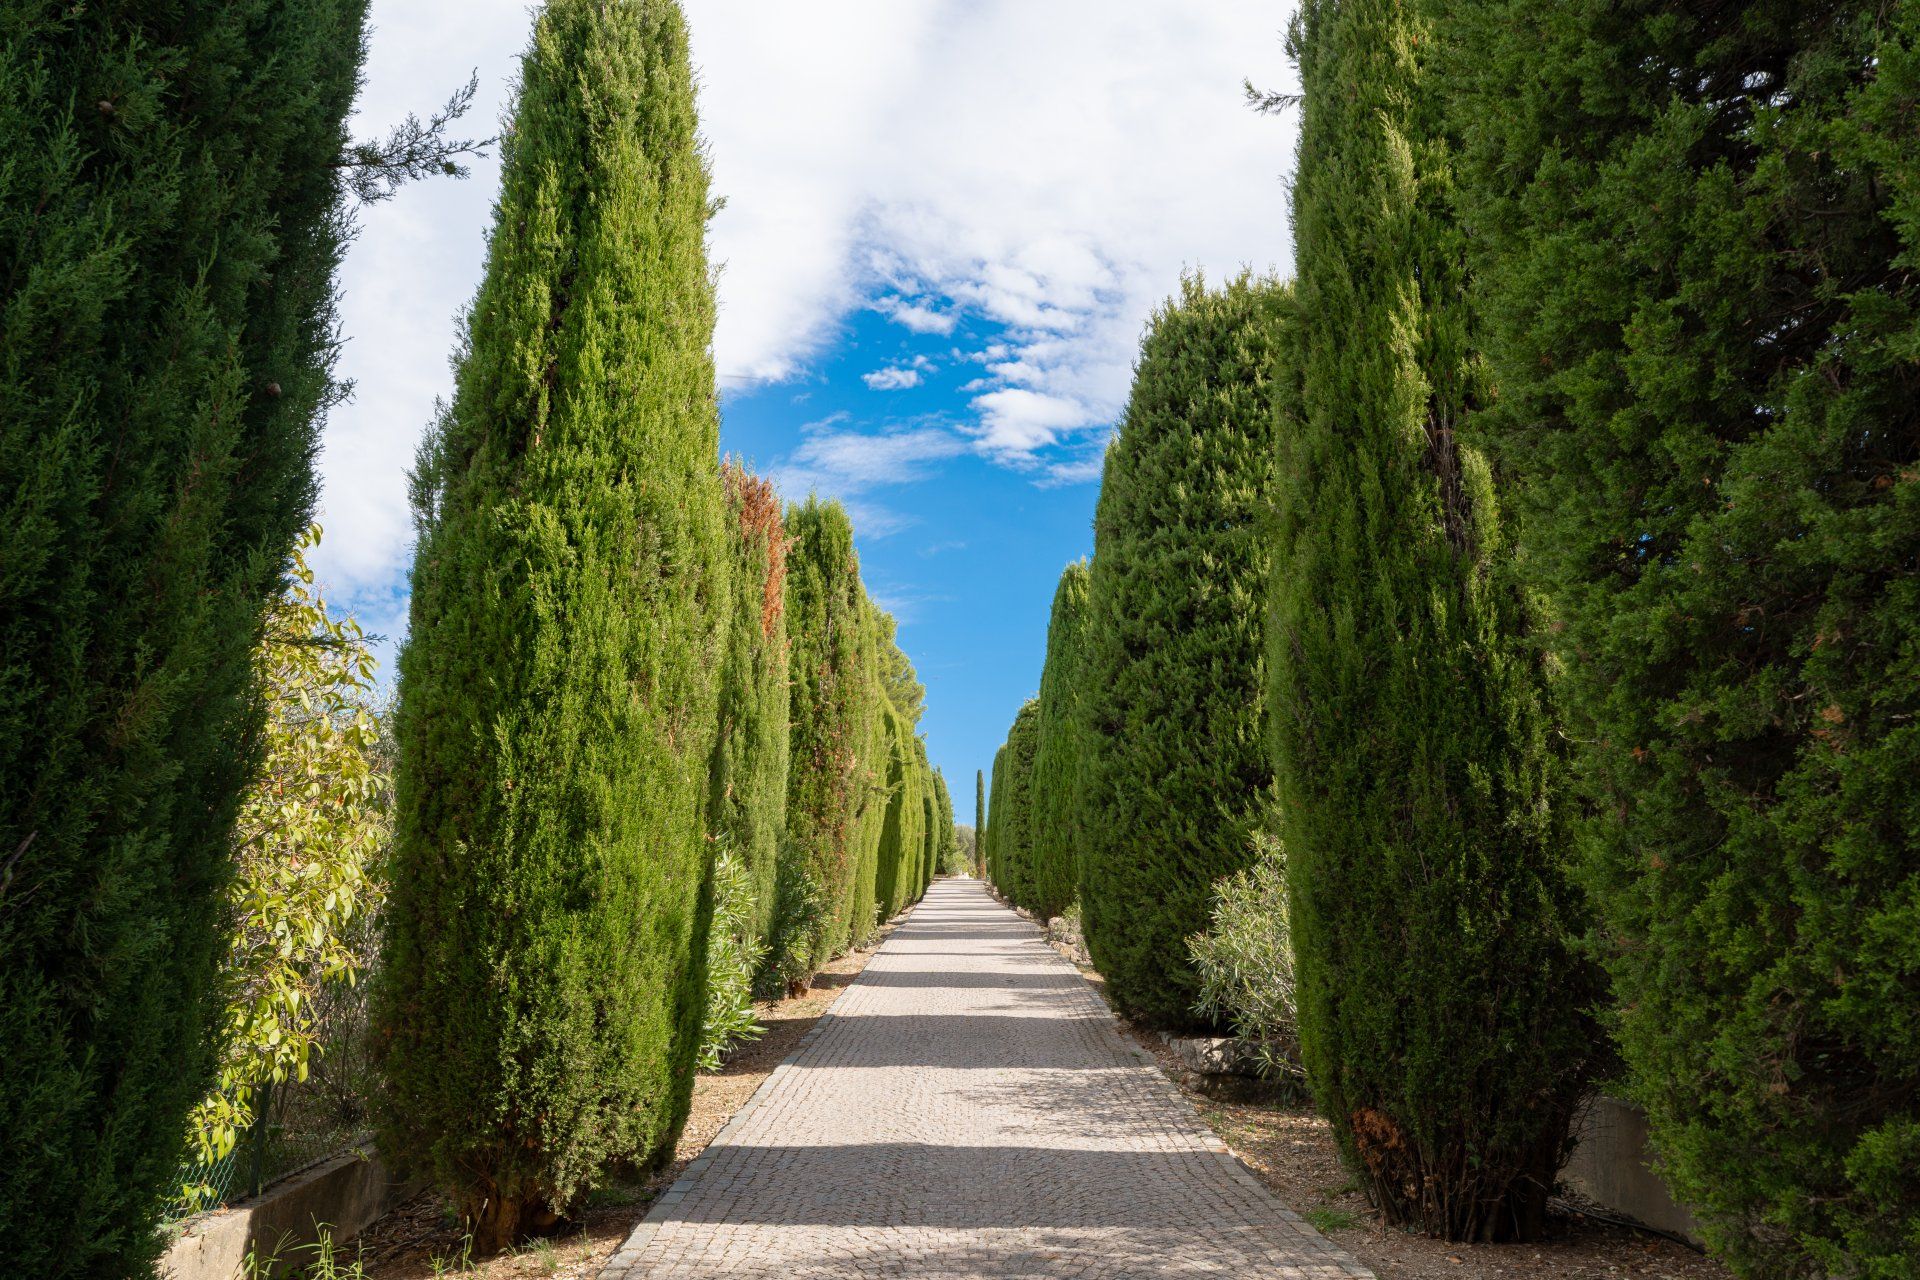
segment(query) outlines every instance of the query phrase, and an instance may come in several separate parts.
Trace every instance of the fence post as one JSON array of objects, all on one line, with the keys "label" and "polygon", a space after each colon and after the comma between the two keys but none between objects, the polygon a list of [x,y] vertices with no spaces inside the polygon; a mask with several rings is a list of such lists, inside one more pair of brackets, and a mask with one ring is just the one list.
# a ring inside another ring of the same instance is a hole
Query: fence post
[{"label": "fence post", "polygon": [[251,1136],[252,1151],[251,1158],[250,1196],[257,1197],[263,1191],[266,1148],[272,1092],[272,1078],[270,1074],[259,1086]]}]

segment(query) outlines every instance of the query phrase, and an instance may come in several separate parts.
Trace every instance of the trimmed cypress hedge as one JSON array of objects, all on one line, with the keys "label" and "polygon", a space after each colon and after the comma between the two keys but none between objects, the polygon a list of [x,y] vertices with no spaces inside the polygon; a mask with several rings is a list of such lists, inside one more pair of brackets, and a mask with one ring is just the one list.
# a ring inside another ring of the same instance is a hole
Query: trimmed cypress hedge
[{"label": "trimmed cypress hedge", "polygon": [[1265,815],[1272,786],[1263,726],[1262,608],[1268,575],[1268,543],[1259,524],[1272,484],[1270,375],[1284,294],[1277,286],[1244,276],[1212,292],[1197,277],[1184,280],[1180,296],[1156,311],[1144,341],[1129,403],[1108,454],[1098,503],[1080,684],[1079,894],[1089,950],[1122,1010],[1160,1026],[1181,1029],[1205,1025],[1194,1009],[1200,991],[1185,940],[1207,927],[1212,884],[1252,860],[1251,830]]},{"label": "trimmed cypress hedge", "polygon": [[1546,6],[1478,0],[1458,8],[1458,116],[1471,144],[1467,184],[1501,406],[1487,421],[1497,456],[1517,472],[1529,577],[1549,599],[1583,812],[1577,835],[1617,1003],[1614,1028],[1668,1179],[1700,1211],[1709,1243],[1745,1276],[1920,1275],[1920,695],[1920,186],[1920,6],[1853,0],[1771,5],[1622,7],[1593,0]]},{"label": "trimmed cypress hedge", "polygon": [[871,678],[866,662],[866,607],[848,517],[840,504],[812,499],[787,511],[786,528],[792,545],[788,556],[787,601],[792,689],[787,820],[793,855],[819,890],[825,907],[810,948],[810,971],[817,971],[847,943],[852,887],[860,858],[857,827],[863,796],[861,752],[866,748]]},{"label": "trimmed cypress hedge", "polygon": [[917,767],[911,730],[889,701],[883,705],[883,720],[887,733],[888,750],[885,800],[876,857],[876,886],[873,896],[875,924],[888,919],[918,897],[919,862],[926,834],[921,775]]},{"label": "trimmed cypress hedge", "polygon": [[189,1111],[213,1081],[219,1002],[214,978],[227,942],[221,895],[232,870],[231,830],[261,724],[249,660],[264,608],[310,515],[318,418],[341,392],[333,381],[334,277],[347,229],[340,162],[363,49],[364,0],[177,0],[173,4],[23,0],[9,5],[0,47],[0,308],[0,822],[0,1117],[9,1156],[0,1169],[0,1273],[44,1277],[138,1274],[163,1247],[153,1225],[178,1189]]},{"label": "trimmed cypress hedge", "polygon": [[1025,905],[1031,899],[1032,851],[1031,839],[1033,762],[1038,740],[1039,706],[1036,698],[1025,701],[1012,725],[1006,742],[1004,808],[996,808],[995,846],[999,867],[996,883],[1001,892],[1016,905]]},{"label": "trimmed cypress hedge", "polygon": [[1090,573],[1084,560],[1064,569],[1053,602],[1039,701],[1039,725],[1032,788],[1033,816],[1030,835],[1032,852],[1031,901],[1023,903],[1045,920],[1061,914],[1076,900],[1078,885],[1079,825],[1078,815],[1080,750],[1078,740],[1080,682]]},{"label": "trimmed cypress hedge", "polygon": [[883,682],[883,638],[890,622],[866,595],[863,584],[856,582],[861,598],[858,667],[861,677],[856,708],[858,736],[853,766],[856,810],[851,838],[854,869],[845,905],[845,927],[837,940],[836,951],[861,946],[873,936],[882,921],[881,876],[882,848],[891,795],[890,782],[895,741],[901,731],[893,721],[897,716]]},{"label": "trimmed cypress hedge", "polygon": [[930,828],[934,837],[934,843],[925,880],[922,886],[922,892],[936,875],[952,873],[952,869],[960,865],[960,856],[957,826],[954,820],[953,804],[948,785],[941,770],[932,767],[932,791],[929,802],[931,807]]},{"label": "trimmed cypress hedge", "polygon": [[729,461],[721,470],[730,516],[728,524],[732,588],[724,663],[720,674],[719,727],[708,779],[709,832],[742,859],[753,896],[752,939],[765,939],[772,921],[778,851],[785,826],[788,777],[790,686],[785,610],[786,537],[779,503],[770,482]]},{"label": "trimmed cypress hedge", "polygon": [[387,1087],[380,1116],[385,1149],[432,1176],[470,1218],[479,1248],[495,1250],[567,1209],[616,1160],[645,1165],[668,1154],[688,1108],[703,1009],[710,853],[702,832],[729,602],[727,510],[716,464],[718,417],[711,347],[715,308],[704,235],[710,202],[683,17],[672,0],[552,0],[538,18],[523,70],[484,280],[470,313],[453,399],[421,452],[410,638],[400,661],[396,836],[379,1009]]},{"label": "trimmed cypress hedge", "polygon": [[1317,1103],[1386,1220],[1454,1239],[1532,1238],[1539,1232],[1596,1041],[1587,968],[1570,952],[1583,912],[1570,883],[1541,663],[1525,636],[1528,621],[1485,462],[1457,440],[1458,425],[1490,399],[1465,303],[1464,238],[1449,208],[1452,158],[1430,66],[1433,36],[1413,5],[1307,0],[1288,38],[1306,93],[1295,193],[1297,301],[1280,384],[1270,694],[1297,985],[1299,1039]]}]

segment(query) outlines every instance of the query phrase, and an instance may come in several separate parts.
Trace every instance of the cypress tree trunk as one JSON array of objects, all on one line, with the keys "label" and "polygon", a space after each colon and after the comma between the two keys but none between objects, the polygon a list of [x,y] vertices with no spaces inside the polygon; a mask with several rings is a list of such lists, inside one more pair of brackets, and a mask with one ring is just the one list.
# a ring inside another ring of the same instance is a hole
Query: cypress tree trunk
[{"label": "cypress tree trunk", "polygon": [[345,232],[340,160],[362,52],[363,0],[138,3],[19,0],[0,19],[0,308],[0,978],[0,1120],[9,1153],[0,1174],[0,1273],[49,1277],[138,1274],[161,1248],[154,1222],[176,1193],[189,1109],[212,1083],[218,1003],[213,978],[227,938],[219,904],[231,866],[231,828],[260,723],[248,662],[261,616],[313,501],[311,459],[321,412],[335,398],[333,280]]},{"label": "cypress tree trunk", "polygon": [[1039,697],[1039,727],[1032,788],[1032,901],[1026,904],[1044,919],[1057,916],[1074,903],[1077,894],[1079,843],[1077,807],[1080,752],[1078,741],[1079,699],[1090,569],[1084,561],[1069,565],[1062,574],[1053,603]]},{"label": "cypress tree trunk", "polygon": [[1270,379],[1283,293],[1277,286],[1243,277],[1215,292],[1193,278],[1152,319],[1138,362],[1131,399],[1109,451],[1097,510],[1080,699],[1080,899],[1089,948],[1121,1009],[1163,1027],[1204,1026],[1194,1009],[1199,993],[1186,939],[1207,927],[1212,884],[1252,860],[1251,832],[1270,804],[1271,768],[1264,739],[1262,605],[1268,574],[1268,545],[1257,523],[1269,499],[1272,472]]},{"label": "cypress tree trunk", "polygon": [[1568,883],[1539,659],[1524,639],[1526,621],[1484,464],[1454,433],[1487,396],[1465,309],[1461,235],[1450,218],[1450,143],[1438,125],[1429,29],[1403,0],[1307,0],[1290,33],[1306,99],[1295,191],[1297,328],[1281,383],[1270,697],[1296,964],[1299,1038],[1315,1094],[1347,1157],[1388,1219],[1453,1239],[1527,1238],[1537,1234],[1583,1088],[1592,1041],[1587,980],[1568,943],[1582,921]]},{"label": "cypress tree trunk", "polygon": [[1489,436],[1517,472],[1529,576],[1549,599],[1584,812],[1577,833],[1617,1002],[1615,1032],[1675,1194],[1700,1210],[1708,1241],[1744,1276],[1920,1275],[1920,558],[1920,132],[1920,5],[1857,0],[1723,6],[1574,2],[1548,7],[1477,0],[1452,15],[1461,49],[1459,117],[1472,142],[1469,191],[1501,403]]},{"label": "cypress tree trunk", "polygon": [[788,825],[793,851],[823,893],[824,908],[812,949],[811,966],[816,972],[844,945],[849,929],[851,889],[858,862],[857,825],[863,788],[858,784],[870,684],[863,662],[864,598],[860,585],[850,523],[842,506],[812,499],[788,510],[786,525],[792,544],[788,562],[787,597],[792,680]]},{"label": "cypress tree trunk", "polygon": [[550,0],[526,55],[484,280],[471,311],[453,399],[421,454],[410,639],[401,660],[396,844],[380,1007],[388,1087],[381,1123],[388,1150],[433,1176],[471,1218],[477,1245],[492,1251],[565,1212],[613,1160],[646,1164],[668,1153],[688,1108],[703,1008],[710,853],[703,832],[729,593],[727,515],[717,464],[717,400],[710,352],[715,310],[704,236],[710,203],[683,18],[672,0]]},{"label": "cypress tree trunk", "polygon": [[711,833],[739,854],[748,870],[754,897],[754,938],[765,939],[772,920],[778,850],[785,824],[788,778],[790,683],[785,611],[786,538],[779,503],[771,483],[730,462],[721,469],[729,506],[732,590],[724,664],[720,680],[720,724],[709,776],[708,819]]}]

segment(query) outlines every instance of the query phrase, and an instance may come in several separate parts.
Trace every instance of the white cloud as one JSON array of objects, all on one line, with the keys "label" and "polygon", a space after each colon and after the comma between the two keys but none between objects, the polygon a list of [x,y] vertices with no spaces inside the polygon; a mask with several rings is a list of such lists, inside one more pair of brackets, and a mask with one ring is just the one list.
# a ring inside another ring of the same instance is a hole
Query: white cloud
[{"label": "white cloud", "polygon": [[884,297],[875,301],[872,308],[914,333],[945,335],[951,333],[957,321],[957,315],[952,311],[939,311],[924,303],[912,302],[896,297]]},{"label": "white cloud", "polygon": [[1023,388],[1004,388],[976,396],[971,403],[981,416],[977,434],[980,447],[989,457],[1016,462],[1031,458],[1035,452],[1052,444],[1064,434],[1098,421],[1097,412],[1078,398],[1042,393]]},{"label": "white cloud", "polygon": [[954,432],[932,425],[897,431],[870,433],[849,430],[816,435],[805,440],[772,472],[784,495],[792,499],[813,491],[839,496],[862,493],[877,486],[910,483],[927,478],[931,464],[968,453],[969,443]]},{"label": "white cloud", "polygon": [[890,366],[862,375],[862,380],[870,390],[893,390],[908,389],[918,386],[921,380],[921,374],[915,369]]},{"label": "white cloud", "polygon": [[[842,331],[847,315],[870,306],[916,334],[956,334],[967,313],[1011,328],[995,349],[974,353],[990,379],[977,388],[971,441],[947,432],[942,448],[972,448],[1045,477],[1069,468],[1123,404],[1140,327],[1186,266],[1223,276],[1243,264],[1284,266],[1288,240],[1282,173],[1288,166],[1294,121],[1258,118],[1241,104],[1242,79],[1288,88],[1279,37],[1289,6],[1254,0],[1178,5],[1156,0],[825,0],[799,7],[750,0],[687,0],[717,194],[728,198],[710,233],[720,272],[719,371],[730,387],[790,378]],[[369,211],[342,274],[343,374],[359,384],[355,400],[332,415],[321,460],[323,513],[329,533],[316,566],[344,600],[392,601],[410,550],[405,473],[436,396],[448,394],[456,315],[477,285],[498,170],[489,160],[465,183],[428,181]],[[426,110],[479,67],[478,131],[489,131],[504,105],[531,22],[523,0],[376,0],[359,132],[377,132],[409,110]]]}]

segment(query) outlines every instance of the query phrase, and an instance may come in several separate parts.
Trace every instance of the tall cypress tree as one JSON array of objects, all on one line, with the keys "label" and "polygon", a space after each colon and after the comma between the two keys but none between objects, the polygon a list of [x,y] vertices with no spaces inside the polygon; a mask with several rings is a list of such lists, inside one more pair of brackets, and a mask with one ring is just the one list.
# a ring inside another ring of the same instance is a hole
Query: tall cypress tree
[{"label": "tall cypress tree", "polygon": [[935,848],[927,874],[927,882],[958,860],[958,840],[950,790],[941,770],[934,767],[931,771],[933,816],[931,828],[935,836]]},{"label": "tall cypress tree", "polygon": [[817,971],[846,942],[851,889],[858,862],[857,831],[862,788],[856,784],[868,713],[868,675],[862,664],[865,602],[848,518],[840,504],[811,499],[787,512],[786,526],[791,545],[788,562],[787,597],[792,682],[788,814],[793,857],[799,859],[823,895],[824,909],[812,948],[811,965]]},{"label": "tall cypress tree", "polygon": [[989,883],[996,889],[1004,893],[1001,858],[999,852],[999,820],[1003,812],[1007,746],[1003,743],[996,751],[992,771],[992,780],[986,828],[982,837],[983,863]]},{"label": "tall cypress tree", "polygon": [[0,1120],[10,1153],[0,1174],[0,1272],[47,1277],[136,1274],[161,1247],[152,1226],[176,1189],[189,1109],[211,1083],[232,822],[260,723],[248,662],[262,612],[313,502],[311,463],[321,412],[335,398],[333,280],[346,229],[340,160],[363,47],[364,0],[183,0],[170,4],[19,0],[0,19],[0,308],[0,971]]},{"label": "tall cypress tree", "polygon": [[1469,191],[1501,403],[1488,435],[1517,474],[1530,577],[1549,599],[1584,812],[1577,834],[1617,1000],[1615,1029],[1668,1179],[1701,1214],[1709,1242],[1746,1276],[1920,1275],[1920,657],[1920,132],[1920,5],[1853,0],[1713,6],[1580,0],[1550,7],[1477,0],[1451,15],[1461,47],[1459,117],[1471,141]]},{"label": "tall cypress tree", "polygon": [[1198,986],[1185,941],[1208,925],[1212,884],[1252,860],[1251,828],[1266,815],[1272,782],[1263,726],[1262,603],[1268,574],[1268,544],[1258,524],[1272,484],[1270,377],[1283,294],[1277,286],[1243,276],[1217,291],[1193,277],[1154,315],[1139,356],[1132,395],[1108,454],[1097,508],[1080,697],[1080,900],[1090,950],[1121,1009],[1169,1028],[1197,1027]]},{"label": "tall cypress tree", "polygon": [[1004,807],[997,810],[996,851],[999,867],[998,888],[1017,906],[1031,908],[1032,892],[1032,785],[1034,756],[1038,745],[1039,705],[1036,698],[1025,701],[1010,728],[1006,744]]},{"label": "tall cypress tree", "polygon": [[721,469],[728,501],[732,592],[724,663],[720,677],[719,726],[709,778],[708,817],[711,833],[739,855],[748,870],[754,896],[754,935],[765,937],[773,916],[778,848],[784,832],[788,780],[790,691],[785,609],[786,539],[779,502],[770,483],[731,461]]},{"label": "tall cypress tree", "polygon": [[388,1149],[431,1174],[464,1208],[482,1249],[494,1249],[567,1209],[612,1160],[647,1163],[669,1152],[688,1107],[703,1010],[709,852],[703,830],[729,591],[725,501],[717,468],[717,398],[710,349],[715,313],[705,236],[709,197],[684,20],[673,0],[552,0],[538,17],[523,71],[483,282],[469,316],[453,399],[421,452],[410,640],[401,658],[396,842],[380,1008],[388,1089],[381,1121]]},{"label": "tall cypress tree", "polygon": [[985,777],[983,771],[976,769],[976,797],[975,848],[976,865],[975,874],[984,878],[985,874],[986,823],[987,819]]},{"label": "tall cypress tree", "polygon": [[1039,696],[1039,726],[1032,787],[1032,902],[1028,904],[1043,919],[1058,915],[1074,902],[1077,894],[1079,842],[1079,695],[1089,581],[1089,566],[1082,560],[1064,569],[1054,598]]},{"label": "tall cypress tree", "polygon": [[1566,869],[1539,658],[1524,638],[1527,621],[1484,462],[1457,439],[1458,425],[1489,398],[1464,301],[1463,238],[1451,212],[1451,144],[1439,121],[1431,29],[1404,0],[1307,0],[1289,36],[1306,95],[1294,200],[1298,311],[1280,392],[1270,696],[1296,963],[1299,1038],[1316,1097],[1349,1160],[1388,1219],[1454,1239],[1527,1238],[1538,1231],[1582,1088],[1593,1034],[1584,1011],[1592,996],[1568,943],[1581,921]]}]

